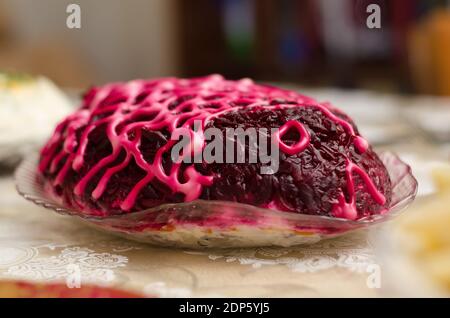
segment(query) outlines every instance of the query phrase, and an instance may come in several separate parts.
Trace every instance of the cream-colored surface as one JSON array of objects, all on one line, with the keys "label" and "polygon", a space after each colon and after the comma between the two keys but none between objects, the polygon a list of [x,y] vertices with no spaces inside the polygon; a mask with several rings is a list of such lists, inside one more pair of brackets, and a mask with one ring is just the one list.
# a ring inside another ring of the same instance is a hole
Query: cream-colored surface
[{"label": "cream-colored surface", "polygon": [[[422,285],[412,284],[408,290],[399,288],[394,294],[388,289],[404,285],[398,274],[406,272],[405,262],[396,270],[391,267],[392,254],[385,255],[379,251],[392,245],[392,240],[382,240],[377,230],[385,230],[390,223],[385,224],[380,228],[362,231],[310,245],[288,248],[258,248],[215,250],[193,250],[153,247],[118,238],[90,228],[73,218],[61,216],[52,211],[38,207],[20,197],[15,191],[13,181],[10,177],[0,178],[0,261],[0,279],[16,279],[47,281],[71,281],[71,265],[79,268],[81,282],[104,284],[163,297],[194,297],[205,296],[244,297],[310,297],[325,296],[353,297],[400,296],[429,295]],[[402,157],[412,164],[414,172],[419,179],[419,195],[428,196],[437,188],[432,184],[428,184],[430,171],[435,165],[413,153],[403,153]],[[405,219],[413,218],[409,210],[404,213]]]},{"label": "cream-colored surface", "polygon": [[98,232],[71,218],[63,217],[27,202],[16,194],[12,179],[8,177],[0,180],[0,267],[0,278],[48,281],[64,281],[71,279],[70,266],[74,264],[79,268],[82,282],[94,282],[166,297],[224,296],[229,297],[240,296],[267,297],[362,296],[375,297],[380,290],[367,287],[366,282],[370,275],[368,271],[376,261],[366,233],[360,232],[305,247],[191,251],[187,250],[151,247]]}]

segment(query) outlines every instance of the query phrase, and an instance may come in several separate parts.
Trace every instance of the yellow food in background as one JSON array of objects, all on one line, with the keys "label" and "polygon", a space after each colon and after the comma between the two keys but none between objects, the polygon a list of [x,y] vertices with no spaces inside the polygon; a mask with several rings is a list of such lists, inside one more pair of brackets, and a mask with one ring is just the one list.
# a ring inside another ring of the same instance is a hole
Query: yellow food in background
[{"label": "yellow food in background", "polygon": [[448,165],[443,165],[440,167],[435,168],[432,172],[433,179],[435,183],[438,188],[440,194],[448,195],[450,192],[450,164],[446,164]]},{"label": "yellow food in background", "polygon": [[438,193],[424,202],[418,203],[399,220],[402,237],[402,243],[407,253],[411,255],[419,270],[423,272],[439,285],[450,292],[450,164],[446,164],[438,167],[432,171],[434,182],[438,189]]}]

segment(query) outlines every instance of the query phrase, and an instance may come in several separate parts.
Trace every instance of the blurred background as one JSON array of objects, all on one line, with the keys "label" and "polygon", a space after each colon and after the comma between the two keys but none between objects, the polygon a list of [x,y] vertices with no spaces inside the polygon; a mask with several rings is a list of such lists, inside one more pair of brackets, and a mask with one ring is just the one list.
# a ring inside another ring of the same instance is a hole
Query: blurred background
[{"label": "blurred background", "polygon": [[[438,0],[397,0],[393,1],[373,0],[257,0],[198,0],[194,1],[172,0],[78,0],[0,0],[0,69],[14,70],[45,75],[64,87],[85,87],[93,83],[172,75],[185,76],[196,76],[219,72],[230,78],[250,77],[264,81],[282,81],[311,86],[331,86],[347,88],[366,88],[390,92],[450,95],[450,1]],[[72,2],[81,6],[82,29],[66,28],[66,8]],[[377,4],[381,9],[381,28],[369,29],[366,24],[368,4]]]},{"label": "blurred background", "polygon": [[[364,135],[374,144],[383,144],[406,140],[410,145],[419,132],[440,146],[448,158],[450,134],[450,1],[438,0],[218,0],[78,0],[0,0],[0,70],[45,76],[76,98],[90,86],[113,81],[170,76],[192,77],[218,73],[232,79],[247,77],[299,90],[322,101],[330,101],[354,117]],[[81,28],[70,29],[66,23],[70,14],[66,11],[70,3],[79,4]],[[379,9],[379,28],[370,28],[373,4]]]}]

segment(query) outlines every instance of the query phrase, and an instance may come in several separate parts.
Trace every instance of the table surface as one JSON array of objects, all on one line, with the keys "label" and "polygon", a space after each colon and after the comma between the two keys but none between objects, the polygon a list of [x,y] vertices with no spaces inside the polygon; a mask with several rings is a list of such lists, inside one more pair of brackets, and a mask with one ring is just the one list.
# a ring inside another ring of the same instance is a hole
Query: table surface
[{"label": "table surface", "polygon": [[[119,238],[90,228],[73,218],[59,215],[26,201],[16,193],[12,176],[7,174],[0,178],[0,279],[15,279],[46,282],[91,283],[116,287],[162,297],[247,297],[314,297],[318,296],[361,297],[387,296],[388,291],[370,284],[372,264],[380,264],[381,260],[374,246],[378,233],[377,229],[357,231],[337,238],[320,242],[313,245],[288,248],[268,248],[213,250],[186,250],[154,247]],[[377,148],[397,151],[411,165],[416,176],[419,180],[419,195],[434,191],[427,175],[427,167],[432,160],[441,160],[449,155],[448,148],[424,141],[423,137],[411,133],[406,140]]]},{"label": "table surface", "polygon": [[323,241],[311,246],[288,248],[269,248],[195,251],[153,247],[115,237],[90,228],[75,219],[59,215],[24,200],[16,194],[12,178],[8,177],[0,181],[0,278],[47,281],[70,281],[70,267],[74,264],[79,266],[82,282],[99,283],[161,296],[173,297],[182,296],[270,296],[274,297],[305,296],[376,296],[377,291],[366,286],[367,266],[376,261],[367,232],[358,232],[332,240]]}]

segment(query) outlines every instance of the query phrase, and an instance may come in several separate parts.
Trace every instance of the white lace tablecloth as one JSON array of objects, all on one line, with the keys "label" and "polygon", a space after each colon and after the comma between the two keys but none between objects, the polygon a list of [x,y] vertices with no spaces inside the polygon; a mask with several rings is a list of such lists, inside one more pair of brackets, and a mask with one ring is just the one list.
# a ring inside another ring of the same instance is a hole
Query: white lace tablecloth
[{"label": "white lace tablecloth", "polygon": [[255,297],[346,296],[377,296],[381,291],[367,283],[370,277],[370,264],[377,263],[366,231],[359,232],[304,247],[190,251],[152,247],[118,238],[92,229],[69,217],[64,217],[28,202],[16,194],[12,177],[2,177],[0,181],[0,279],[36,280],[46,282],[66,282],[73,278],[73,266],[77,267],[81,283],[91,283],[117,287],[147,294],[168,297],[190,297],[207,296],[240,297],[251,296]]}]

